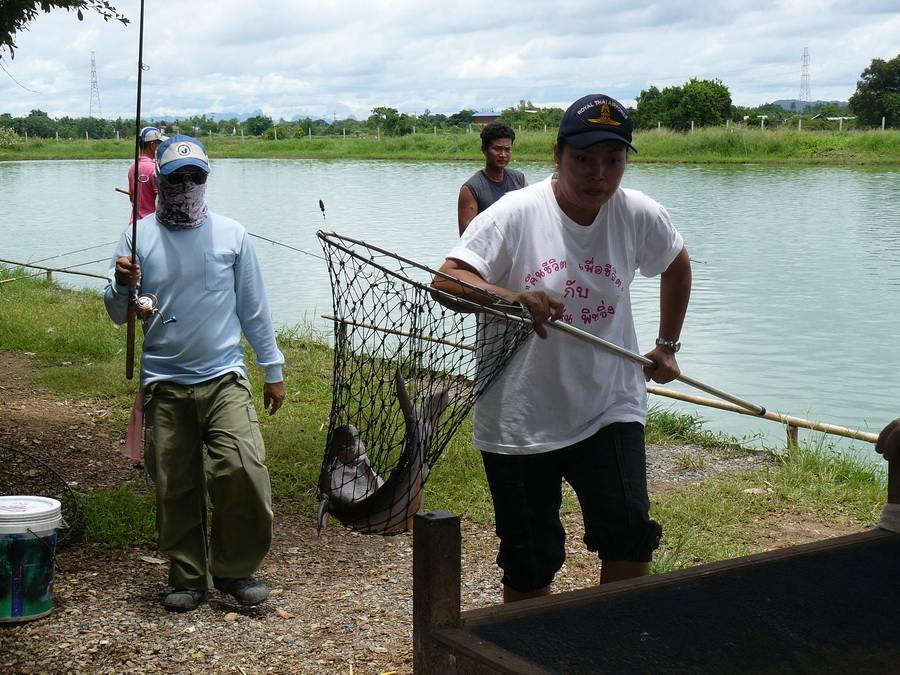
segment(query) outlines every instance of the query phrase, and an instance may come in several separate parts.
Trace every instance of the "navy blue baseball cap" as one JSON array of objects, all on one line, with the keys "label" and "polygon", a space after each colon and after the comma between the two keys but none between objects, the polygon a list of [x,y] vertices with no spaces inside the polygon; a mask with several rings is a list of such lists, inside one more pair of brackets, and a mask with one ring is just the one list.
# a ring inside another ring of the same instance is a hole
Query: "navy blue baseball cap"
[{"label": "navy blue baseball cap", "polygon": [[559,127],[558,138],[565,140],[566,144],[582,149],[603,141],[621,141],[637,153],[636,149],[632,144],[633,124],[625,107],[615,99],[603,94],[591,94],[578,99],[565,111]]},{"label": "navy blue baseball cap", "polygon": [[202,170],[206,173],[210,172],[209,160],[203,144],[195,138],[185,135],[180,134],[170,137],[158,146],[156,153],[156,160],[160,175],[167,175],[184,166],[194,166]]}]

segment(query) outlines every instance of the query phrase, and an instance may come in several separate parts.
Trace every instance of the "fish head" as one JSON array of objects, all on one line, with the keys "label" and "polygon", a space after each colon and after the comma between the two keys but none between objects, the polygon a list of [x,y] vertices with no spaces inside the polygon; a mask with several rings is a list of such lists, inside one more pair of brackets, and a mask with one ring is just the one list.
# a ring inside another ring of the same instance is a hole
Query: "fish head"
[{"label": "fish head", "polygon": [[349,424],[337,427],[332,433],[329,449],[330,456],[335,458],[342,463],[349,465],[356,464],[360,456],[365,454],[365,448],[361,440],[359,430],[354,426]]}]

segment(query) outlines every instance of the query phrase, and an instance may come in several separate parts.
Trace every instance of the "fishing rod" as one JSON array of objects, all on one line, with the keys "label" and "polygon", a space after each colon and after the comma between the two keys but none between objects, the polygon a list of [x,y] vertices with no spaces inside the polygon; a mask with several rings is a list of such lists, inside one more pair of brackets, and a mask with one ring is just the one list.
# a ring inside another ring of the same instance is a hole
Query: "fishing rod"
[{"label": "fishing rod", "polygon": [[58,258],[99,248],[105,248],[111,246],[116,243],[115,241],[79,249],[59,254],[41,259],[30,261],[32,263],[39,263]]},{"label": "fishing rod", "polygon": [[[316,258],[325,261],[324,257],[311,253],[307,251],[284,243],[277,240],[272,239],[247,231],[248,235],[267,242]],[[116,187],[115,191],[125,194],[130,194],[129,192],[121,188]],[[320,210],[321,208],[324,217],[324,203],[319,199]]]},{"label": "fishing rod", "polygon": [[[135,127],[134,171],[133,182],[135,186],[132,199],[132,218],[131,261],[133,265],[137,260],[137,229],[140,195],[140,190],[136,188],[139,181],[140,138],[141,122],[141,103],[143,64],[144,13],[145,2],[140,0],[139,43],[137,69],[137,81]],[[129,280],[129,293],[127,319],[125,377],[130,380],[133,378],[134,370],[136,313],[138,309],[137,280],[132,276]]]},{"label": "fishing rod", "polygon": [[284,243],[279,241],[262,236],[248,231],[248,235],[256,238],[297,252],[325,261],[324,257],[307,251]]}]

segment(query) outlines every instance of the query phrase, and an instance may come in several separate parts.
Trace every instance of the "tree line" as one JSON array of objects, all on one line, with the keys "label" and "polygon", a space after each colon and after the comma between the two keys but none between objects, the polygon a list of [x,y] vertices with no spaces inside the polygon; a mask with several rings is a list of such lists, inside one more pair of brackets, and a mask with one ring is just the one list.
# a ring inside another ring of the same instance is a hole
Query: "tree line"
[{"label": "tree line", "polygon": [[[637,129],[665,128],[684,132],[695,127],[721,126],[728,123],[755,125],[763,118],[768,126],[789,123],[798,118],[804,119],[804,129],[830,128],[827,117],[855,117],[848,127],[873,128],[882,124],[894,128],[900,127],[900,59],[900,55],[889,61],[874,59],[861,75],[855,92],[846,104],[821,103],[789,111],[771,102],[757,107],[733,106],[729,88],[718,80],[692,79],[682,85],[660,88],[653,86],[641,91],[631,112]],[[172,119],[148,119],[142,123],[194,135],[245,135],[280,139],[308,136],[401,136],[416,133],[464,133],[474,121],[476,111],[467,109],[448,115],[425,111],[421,114],[402,113],[393,107],[381,106],[373,109],[365,121],[352,118],[327,120],[308,117],[295,120],[277,120],[265,115],[256,115],[241,122],[236,119],[218,120],[204,114]],[[35,109],[25,116],[15,117],[8,113],[0,113],[0,126],[21,136],[44,138],[89,139],[131,138],[134,133],[134,121],[126,119],[107,120],[90,117],[52,119],[46,112]],[[501,111],[498,119],[518,130],[542,131],[556,129],[564,111],[560,108],[535,106],[531,101],[520,100],[517,104]]]}]

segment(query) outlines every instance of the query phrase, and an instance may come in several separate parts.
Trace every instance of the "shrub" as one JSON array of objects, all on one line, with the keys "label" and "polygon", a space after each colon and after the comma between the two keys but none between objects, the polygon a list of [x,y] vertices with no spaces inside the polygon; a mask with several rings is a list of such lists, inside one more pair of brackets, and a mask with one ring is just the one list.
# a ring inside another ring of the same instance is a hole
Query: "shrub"
[{"label": "shrub", "polygon": [[7,127],[0,127],[0,149],[17,150],[21,149],[24,139],[11,128]]}]

